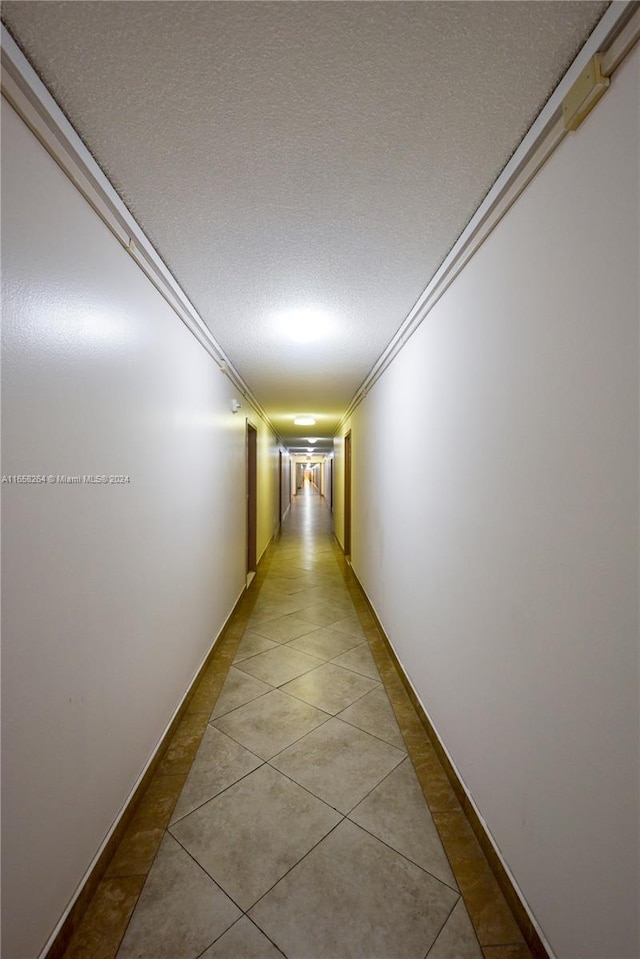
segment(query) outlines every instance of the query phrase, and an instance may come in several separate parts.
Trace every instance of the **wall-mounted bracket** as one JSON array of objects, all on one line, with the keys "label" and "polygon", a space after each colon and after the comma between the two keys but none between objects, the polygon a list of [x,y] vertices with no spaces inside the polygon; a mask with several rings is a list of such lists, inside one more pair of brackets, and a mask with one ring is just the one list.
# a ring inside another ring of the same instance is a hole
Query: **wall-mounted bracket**
[{"label": "wall-mounted bracket", "polygon": [[575,131],[580,125],[609,87],[610,83],[609,77],[602,75],[602,54],[596,54],[590,60],[562,102],[562,108],[564,128],[569,131]]}]

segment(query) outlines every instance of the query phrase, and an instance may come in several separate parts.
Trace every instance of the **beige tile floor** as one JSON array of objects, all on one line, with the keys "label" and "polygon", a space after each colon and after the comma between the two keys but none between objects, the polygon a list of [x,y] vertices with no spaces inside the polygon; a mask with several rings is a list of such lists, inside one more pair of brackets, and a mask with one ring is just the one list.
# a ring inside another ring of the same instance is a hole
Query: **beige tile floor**
[{"label": "beige tile floor", "polygon": [[[165,818],[168,828],[157,834],[145,867],[139,828],[117,854],[126,866],[110,866],[101,896],[117,900],[120,881],[128,906],[113,904],[121,932],[99,934],[84,923],[67,953],[68,959],[280,959],[479,959],[530,956],[497,888],[473,859],[479,852],[455,818],[461,811],[437,770],[408,705],[379,648],[370,643],[332,539],[329,509],[314,490],[297,498],[272,553],[250,615],[228,657],[234,657],[221,687],[203,697],[216,677],[204,679],[178,743],[200,741],[192,765],[179,749],[160,766],[160,779],[185,781],[174,809],[176,782]],[[438,834],[449,827],[451,863]],[[437,800],[425,802],[425,775]],[[204,702],[214,707],[196,724]],[[383,684],[372,650],[388,679]],[[104,908],[94,906],[104,925]]]}]

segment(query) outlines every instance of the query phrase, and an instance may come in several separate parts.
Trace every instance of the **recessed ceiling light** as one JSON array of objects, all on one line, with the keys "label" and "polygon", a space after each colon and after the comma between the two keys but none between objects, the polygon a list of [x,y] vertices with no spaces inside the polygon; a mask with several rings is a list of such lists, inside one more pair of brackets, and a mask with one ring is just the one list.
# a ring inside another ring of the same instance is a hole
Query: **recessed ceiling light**
[{"label": "recessed ceiling light", "polygon": [[275,326],[278,332],[288,340],[297,343],[310,343],[323,339],[332,332],[335,325],[334,319],[324,310],[312,307],[302,307],[281,312],[275,319]]},{"label": "recessed ceiling light", "polygon": [[299,416],[294,418],[294,424],[297,425],[304,426],[315,425],[316,421],[313,417],[309,416]]},{"label": "recessed ceiling light", "polygon": [[317,438],[306,437],[307,441],[311,444],[315,444],[317,442]]}]

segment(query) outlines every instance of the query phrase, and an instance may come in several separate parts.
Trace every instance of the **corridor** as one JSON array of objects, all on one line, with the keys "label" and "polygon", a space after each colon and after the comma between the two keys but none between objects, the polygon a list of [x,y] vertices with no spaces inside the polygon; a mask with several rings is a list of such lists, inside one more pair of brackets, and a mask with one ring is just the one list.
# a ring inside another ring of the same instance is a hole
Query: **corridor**
[{"label": "corridor", "polygon": [[412,959],[638,959],[640,955],[639,418],[640,0],[543,2],[104,2],[4,0],[1,19],[2,238],[2,959]]},{"label": "corridor", "polygon": [[[330,510],[309,482],[294,500],[278,542],[272,545],[226,631],[95,898],[65,956],[72,959],[122,959],[348,959],[475,959],[480,956],[519,959],[529,954],[468,830],[451,835],[457,804],[332,536]],[[459,876],[457,882],[423,793],[428,796],[442,832],[450,834],[449,854]],[[459,889],[466,887],[477,929],[472,926]]]}]

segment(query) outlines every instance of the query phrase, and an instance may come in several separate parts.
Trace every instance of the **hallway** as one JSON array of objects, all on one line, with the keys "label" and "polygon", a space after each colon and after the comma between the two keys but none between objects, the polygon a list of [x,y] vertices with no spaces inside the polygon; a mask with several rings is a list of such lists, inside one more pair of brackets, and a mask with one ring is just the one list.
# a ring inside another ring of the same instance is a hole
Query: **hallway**
[{"label": "hallway", "polygon": [[[484,943],[486,957],[517,959],[530,955],[490,876],[473,876],[473,838],[457,836],[465,848],[456,861],[454,836],[449,851],[460,878],[457,883],[414,770],[417,766],[441,829],[457,805],[381,642],[367,644],[365,603],[356,612],[357,588],[332,536],[330,510],[308,481],[303,493],[294,499],[278,542],[272,546],[226,632],[147,793],[66,956],[75,959],[123,959],[319,959],[424,959],[475,959],[483,956],[476,931]],[[173,812],[167,799],[190,765],[188,753],[202,733],[200,744]],[[466,884],[477,927],[475,932],[458,889]],[[118,949],[137,892],[142,887],[144,862],[152,866]],[[165,835],[149,821],[154,811],[169,822]],[[130,892],[122,909],[123,882]]]},{"label": "hallway", "polygon": [[[8,0],[2,6],[2,959],[250,959],[256,956],[466,959],[637,959],[640,955],[640,566],[640,286],[640,0],[501,3],[199,2],[81,3]],[[321,495],[297,486],[305,469]]]}]

